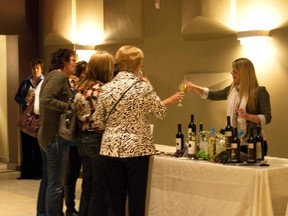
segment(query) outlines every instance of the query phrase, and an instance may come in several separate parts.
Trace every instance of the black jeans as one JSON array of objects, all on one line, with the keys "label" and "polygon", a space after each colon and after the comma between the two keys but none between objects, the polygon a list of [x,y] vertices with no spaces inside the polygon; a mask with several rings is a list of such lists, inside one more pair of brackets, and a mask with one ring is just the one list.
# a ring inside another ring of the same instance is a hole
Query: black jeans
[{"label": "black jeans", "polygon": [[78,132],[77,138],[77,142],[79,153],[82,158],[83,167],[83,171],[82,192],[80,202],[79,216],[104,216],[109,215],[109,201],[107,189],[107,184],[104,165],[102,157],[99,154],[100,147],[102,135],[94,132]]},{"label": "black jeans", "polygon": [[149,156],[142,156],[140,157],[117,158],[109,157],[103,157],[105,161],[105,166],[107,173],[108,182],[108,186],[112,204],[113,212],[113,216],[125,216],[126,200],[128,194],[129,216],[144,216],[145,214],[146,191],[148,174],[149,160]]},{"label": "black jeans", "polygon": [[67,209],[71,210],[75,209],[75,198],[76,184],[77,180],[79,177],[82,164],[82,160],[80,156],[78,151],[77,146],[70,145],[69,156],[68,170],[66,179],[65,183],[65,187],[64,191],[65,191],[64,195],[65,199],[65,202]]}]

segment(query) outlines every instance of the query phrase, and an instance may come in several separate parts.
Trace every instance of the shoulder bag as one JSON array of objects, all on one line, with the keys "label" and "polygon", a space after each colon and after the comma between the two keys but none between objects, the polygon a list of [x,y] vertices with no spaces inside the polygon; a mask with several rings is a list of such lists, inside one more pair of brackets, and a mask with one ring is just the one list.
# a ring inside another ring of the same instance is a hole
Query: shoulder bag
[{"label": "shoulder bag", "polygon": [[37,137],[37,135],[39,128],[39,116],[34,113],[34,101],[32,102],[30,102],[28,106],[26,108],[21,114],[17,123],[17,124],[20,129],[20,130],[33,137]]},{"label": "shoulder bag", "polygon": [[75,93],[73,96],[73,97],[68,100],[68,107],[63,114],[60,114],[58,135],[64,139],[69,141],[77,139],[76,138],[77,120],[76,108],[73,102],[74,97]]}]

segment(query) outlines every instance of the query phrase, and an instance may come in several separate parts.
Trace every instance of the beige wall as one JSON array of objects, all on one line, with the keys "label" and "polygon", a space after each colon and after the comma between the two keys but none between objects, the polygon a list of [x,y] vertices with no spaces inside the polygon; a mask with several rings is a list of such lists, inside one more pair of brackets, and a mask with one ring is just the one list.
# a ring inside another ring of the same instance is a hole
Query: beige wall
[{"label": "beige wall", "polygon": [[[257,53],[252,56],[248,55],[240,44],[235,35],[230,32],[230,37],[212,36],[206,37],[204,41],[200,38],[193,40],[189,37],[184,37],[181,33],[182,28],[181,23],[182,12],[181,3],[186,2],[181,0],[161,1],[161,9],[157,11],[154,7],[154,1],[150,0],[145,0],[143,10],[143,39],[136,43],[134,40],[125,42],[133,44],[143,49],[145,55],[144,68],[144,72],[149,78],[160,97],[163,99],[174,93],[177,89],[178,84],[183,78],[185,74],[211,72],[231,72],[231,62],[237,58],[242,57],[248,57],[254,62],[259,80],[260,84],[266,86],[270,94],[271,100],[273,118],[271,124],[264,127],[269,144],[269,150],[268,154],[272,156],[288,157],[288,147],[286,140],[287,129],[286,124],[288,118],[285,111],[288,110],[288,104],[285,93],[288,92],[287,79],[288,64],[287,59],[288,39],[287,35],[288,29],[285,25],[281,28],[271,31],[271,39],[272,50],[267,51],[267,57],[259,59]],[[182,123],[184,134],[187,135],[186,128],[192,112],[195,116],[195,120],[198,125],[200,121],[204,122],[204,129],[208,131],[210,127],[214,127],[216,131],[225,126],[226,122],[226,101],[216,102],[201,100],[196,94],[188,94],[183,101],[184,107],[179,108],[175,105],[168,106],[168,115],[166,119],[162,121],[152,119],[154,125],[154,132],[155,142],[174,146],[177,123]],[[106,50],[114,54],[121,44],[108,45],[97,46],[96,49]],[[55,47],[49,46],[45,46],[43,55],[48,56],[47,51],[51,52]],[[223,83],[213,87],[222,87]]]},{"label": "beige wall", "polygon": [[8,162],[8,151],[7,140],[8,142],[7,133],[8,135],[7,126],[7,119],[8,115],[7,110],[7,75],[6,70],[7,72],[6,55],[6,36],[1,36],[0,34],[0,57],[2,64],[0,64],[0,72],[1,74],[0,85],[2,89],[0,92],[0,117],[1,121],[0,134],[0,161]]},{"label": "beige wall", "polygon": [[[144,72],[148,77],[161,98],[165,98],[176,91],[178,84],[185,74],[196,72],[231,72],[231,62],[238,57],[248,57],[254,62],[260,84],[266,86],[270,94],[272,110],[272,123],[264,127],[269,144],[269,156],[288,157],[288,145],[286,142],[286,135],[288,131],[286,124],[288,120],[285,110],[288,110],[288,103],[285,94],[288,90],[287,82],[288,70],[287,52],[288,46],[287,27],[271,31],[271,41],[273,52],[268,51],[268,58],[258,59],[257,56],[249,56],[245,51],[235,36],[229,38],[192,41],[183,39],[180,31],[181,27],[181,2],[176,1],[162,1],[161,10],[155,10],[151,1],[145,1],[144,24],[144,38],[143,43],[135,44],[144,50],[145,55]],[[216,131],[225,126],[226,122],[226,101],[215,102],[203,100],[194,94],[188,94],[183,102],[184,106],[180,108],[175,105],[168,106],[168,115],[166,119],[162,121],[152,119],[155,124],[154,129],[155,142],[170,145],[174,145],[175,135],[177,128],[177,122],[183,125],[184,134],[187,135],[186,128],[189,122],[191,112],[195,115],[195,120],[198,125],[200,121],[204,122],[204,129],[208,130],[213,126]],[[97,48],[109,50],[113,54],[119,46],[101,46]]]}]

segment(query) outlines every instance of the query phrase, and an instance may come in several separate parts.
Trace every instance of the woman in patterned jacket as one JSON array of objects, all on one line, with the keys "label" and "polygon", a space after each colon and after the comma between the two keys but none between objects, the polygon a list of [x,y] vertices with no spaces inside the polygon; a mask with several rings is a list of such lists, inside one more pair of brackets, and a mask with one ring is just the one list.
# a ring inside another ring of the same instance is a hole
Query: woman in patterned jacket
[{"label": "woman in patterned jacket", "polygon": [[[110,195],[112,203],[113,212],[115,216],[125,216],[126,194],[128,195],[129,211],[129,216],[145,216],[145,205],[147,180],[149,160],[149,156],[154,155],[156,150],[150,128],[149,117],[152,115],[162,120],[166,115],[166,105],[176,102],[184,96],[183,93],[177,93],[163,101],[158,96],[149,82],[143,78],[141,70],[143,66],[144,53],[138,47],[127,45],[122,47],[116,52],[115,59],[119,72],[112,81],[103,86],[99,95],[97,106],[94,116],[96,124],[99,129],[105,129],[103,134],[100,152],[104,159]],[[119,99],[119,102],[111,112],[112,107],[116,104]],[[127,89],[129,89],[122,98],[121,97]]]}]

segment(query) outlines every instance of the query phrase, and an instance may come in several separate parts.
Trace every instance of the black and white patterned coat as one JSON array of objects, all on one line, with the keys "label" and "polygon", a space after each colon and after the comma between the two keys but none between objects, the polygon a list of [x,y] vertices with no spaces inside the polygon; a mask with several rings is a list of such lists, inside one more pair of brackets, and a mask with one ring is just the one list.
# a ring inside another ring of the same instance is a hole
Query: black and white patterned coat
[{"label": "black and white patterned coat", "polygon": [[150,128],[150,123],[149,119],[152,114],[157,118],[162,119],[166,116],[167,109],[158,96],[149,82],[141,81],[137,83],[126,93],[106,120],[106,116],[110,111],[113,106],[125,91],[127,89],[139,79],[133,73],[122,71],[117,74],[112,81],[104,85],[101,89],[97,104],[97,108],[93,116],[95,123],[101,129],[105,129],[103,134],[101,146],[100,154],[113,157],[135,157],[155,154],[155,148],[153,139]]}]

